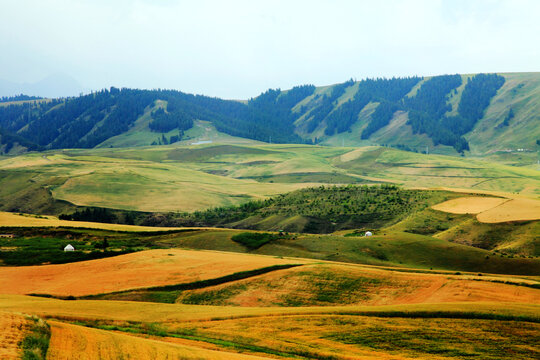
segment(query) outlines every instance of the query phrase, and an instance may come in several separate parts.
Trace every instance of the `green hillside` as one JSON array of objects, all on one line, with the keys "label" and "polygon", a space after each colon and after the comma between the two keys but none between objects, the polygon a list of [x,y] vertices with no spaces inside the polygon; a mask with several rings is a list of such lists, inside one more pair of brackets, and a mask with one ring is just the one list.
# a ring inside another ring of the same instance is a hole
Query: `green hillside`
[{"label": "green hillside", "polygon": [[271,89],[247,101],[231,101],[174,91],[121,89],[113,88],[70,99],[30,100],[3,103],[0,109],[0,149],[2,153],[16,154],[26,150],[67,148],[122,147],[210,142],[244,143],[252,141],[280,143],[317,143],[334,146],[386,145],[410,151],[445,154],[488,155],[499,152],[515,153],[537,153],[540,136],[539,116],[540,108],[540,73],[507,73],[495,74],[450,75],[351,81],[317,88],[311,85],[298,86],[289,90]]},{"label": "green hillside", "polygon": [[240,204],[303,188],[327,184],[364,184],[393,183],[409,188],[439,188],[444,187],[477,191],[495,191],[540,197],[540,173],[537,169],[513,166],[452,156],[426,155],[382,147],[347,148],[306,145],[253,145],[205,144],[197,146],[183,146],[175,145],[132,148],[63,150],[28,154],[0,159],[0,210],[51,213],[54,207],[38,205],[48,203],[50,198],[78,205],[145,211],[194,211],[213,207]]}]

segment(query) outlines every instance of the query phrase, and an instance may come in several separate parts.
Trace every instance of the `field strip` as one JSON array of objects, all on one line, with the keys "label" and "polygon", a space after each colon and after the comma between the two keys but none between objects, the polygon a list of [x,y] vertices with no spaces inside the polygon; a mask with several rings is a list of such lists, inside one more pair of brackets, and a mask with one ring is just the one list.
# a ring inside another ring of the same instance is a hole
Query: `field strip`
[{"label": "field strip", "polygon": [[276,271],[300,266],[303,264],[285,264],[281,265],[275,265],[267,267],[243,271],[220,277],[192,282],[177,284],[152,287],[132,289],[117,292],[93,295],[86,296],[80,298],[87,299],[91,299],[105,295],[121,294],[136,291],[177,291],[201,289],[213,286],[225,284],[254,277]]},{"label": "field strip", "polygon": [[5,312],[0,312],[0,359],[5,360],[11,360],[20,359],[22,355],[22,350],[19,346],[19,342],[22,340],[29,325],[28,320],[23,315]]},{"label": "field strip", "polygon": [[300,259],[292,261],[286,258],[277,258],[273,256],[257,255],[211,251],[204,251],[173,249],[156,249],[101,259],[54,265],[27,266],[17,267],[0,267],[0,281],[2,293],[20,294],[48,294],[60,296],[79,296],[108,293],[117,291],[179,284],[211,279],[230,274],[279,265],[283,265],[313,263],[313,260],[304,260]]},{"label": "field strip", "polygon": [[[60,220],[53,216],[43,216],[37,217],[34,215],[19,215],[15,213],[5,212],[0,212],[0,227],[68,227],[83,228],[98,229],[118,231],[132,231],[136,232],[143,231],[151,231],[153,232],[160,231],[183,230],[188,229],[178,227],[172,228],[156,227],[114,224],[78,221]],[[190,229],[199,229],[197,228],[188,228]]]},{"label": "field strip", "polygon": [[52,334],[47,359],[51,360],[76,359],[84,360],[99,359],[118,359],[122,358],[147,360],[186,359],[205,359],[230,360],[269,359],[262,357],[200,348],[193,346],[183,345],[149,339],[125,334],[64,323],[56,321],[48,321],[51,326]]},{"label": "field strip", "polygon": [[489,197],[459,197],[461,198],[452,199],[432,206],[433,209],[440,211],[456,214],[478,214],[491,209],[504,203],[510,200],[509,199]]},{"label": "field strip", "polygon": [[165,323],[185,322],[260,316],[272,316],[318,314],[375,314],[417,314],[420,318],[428,313],[449,314],[446,316],[466,316],[470,317],[479,316],[485,317],[496,316],[509,319],[522,317],[536,322],[540,321],[540,305],[534,304],[490,302],[472,302],[417,304],[384,305],[370,306],[365,305],[316,307],[240,307],[174,304],[97,300],[80,300],[72,301],[16,295],[0,295],[0,311],[20,312],[38,315],[42,317],[73,321],[91,321],[95,320],[112,321],[156,322]]},{"label": "field strip", "polygon": [[478,197],[468,196],[449,200],[431,207],[435,210],[456,214],[476,214],[477,220],[484,223],[496,223],[512,221],[517,221],[540,220],[540,200],[520,197],[511,198]]},{"label": "field strip", "polygon": [[540,200],[526,199],[512,199],[477,215],[478,221],[486,223],[495,223],[511,221],[515,221],[540,220]]}]

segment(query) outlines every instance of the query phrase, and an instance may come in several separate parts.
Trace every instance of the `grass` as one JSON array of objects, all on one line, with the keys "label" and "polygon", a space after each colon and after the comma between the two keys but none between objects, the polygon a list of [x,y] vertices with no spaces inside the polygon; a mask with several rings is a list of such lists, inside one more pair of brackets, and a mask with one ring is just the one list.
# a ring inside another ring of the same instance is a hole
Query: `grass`
[{"label": "grass", "polygon": [[[538,100],[540,96],[540,76],[536,73],[512,73],[504,74],[506,82],[492,100],[483,117],[472,132],[467,135],[473,153],[485,153],[489,150],[515,150],[519,148],[527,148],[534,151],[534,142],[540,138],[540,130],[537,125],[537,115],[540,110],[540,106]],[[510,122],[510,126],[497,128],[506,116],[510,108],[514,110],[515,116]]]},{"label": "grass", "polygon": [[241,244],[250,250],[254,250],[259,248],[265,244],[275,240],[279,239],[279,235],[268,233],[259,233],[246,232],[238,234],[232,236],[231,240]]},{"label": "grass", "polygon": [[[6,158],[0,161],[0,197],[3,210],[39,213],[60,213],[71,204],[146,211],[192,211],[218,206],[234,205],[321,183],[369,183],[388,182],[402,184],[406,187],[443,187],[516,193],[534,197],[540,196],[540,176],[537,170],[494,163],[439,155],[425,155],[379,147],[362,149],[296,145],[250,145],[209,144],[193,147],[176,145],[159,147],[54,151]],[[30,198],[34,201],[22,201]]]},{"label": "grass", "polygon": [[50,326],[41,319],[34,317],[31,318],[32,324],[29,333],[24,338],[21,343],[21,346],[23,350],[22,360],[46,360],[51,335]]}]

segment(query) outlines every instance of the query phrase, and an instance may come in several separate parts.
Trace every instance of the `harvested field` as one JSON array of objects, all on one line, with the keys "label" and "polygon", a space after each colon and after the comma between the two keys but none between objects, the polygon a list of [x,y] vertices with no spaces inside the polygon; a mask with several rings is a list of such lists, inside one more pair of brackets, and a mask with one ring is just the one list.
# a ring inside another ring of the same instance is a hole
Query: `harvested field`
[{"label": "harvested field", "polygon": [[358,314],[396,313],[400,314],[405,312],[411,316],[416,313],[423,314],[431,312],[440,313],[457,314],[465,317],[469,316],[481,317],[504,316],[533,318],[540,323],[540,305],[519,303],[471,302],[384,305],[370,306],[365,305],[312,307],[238,307],[151,303],[123,301],[93,300],[80,300],[72,301],[16,295],[0,295],[0,311],[22,312],[48,318],[52,317],[70,320],[88,320],[131,321],[165,323],[172,323],[186,321],[198,321],[215,319],[302,314],[331,314],[335,313]]},{"label": "harvested field", "polygon": [[50,321],[52,333],[47,359],[52,360],[66,360],[77,359],[81,360],[104,359],[135,359],[139,360],[192,359],[216,359],[221,360],[248,359],[265,359],[261,357],[218,351],[202,349],[196,347],[169,343],[101,330],[88,328],[54,321]]},{"label": "harvested field", "polygon": [[315,264],[285,270],[281,270],[247,279],[197,290],[183,291],[177,301],[186,304],[244,306],[317,306],[340,305],[380,305],[453,302],[506,302],[540,304],[540,289],[483,281],[479,281],[482,277],[465,278],[454,276],[432,274],[406,273],[380,270],[358,266],[338,265],[321,265]]},{"label": "harvested field", "polygon": [[514,221],[519,221],[536,220],[540,219],[540,200],[521,198],[508,199],[504,198],[478,197],[464,197],[451,200],[432,206],[433,209],[449,213],[460,214],[477,214],[478,221],[486,223],[496,223]]},{"label": "harvested field", "polygon": [[489,223],[493,223],[513,221],[536,220],[540,219],[540,200],[516,198],[502,204],[479,214],[478,213],[477,219],[482,222]]},{"label": "harvested field", "polygon": [[212,251],[196,251],[173,249],[163,249],[159,250],[151,250],[102,259],[64,264],[18,267],[0,267],[0,274],[1,292],[5,294],[27,294],[31,293],[50,294],[60,296],[79,296],[111,292],[129,289],[176,284],[221,277],[228,274],[282,264],[290,264],[309,263],[311,260],[285,259],[279,259],[271,256],[253,255]]},{"label": "harvested field", "polygon": [[301,315],[274,317],[236,319],[206,322],[195,326],[191,324],[182,324],[176,330],[193,332],[200,337],[232,341],[237,341],[290,354],[302,354],[308,358],[317,359],[449,359],[475,358],[482,359],[531,359],[540,357],[540,350],[534,344],[540,340],[540,324],[515,321],[483,320],[475,319],[458,319],[386,317],[363,317],[365,316],[343,315],[317,315],[307,316]]},{"label": "harvested field", "polygon": [[0,359],[5,360],[20,359],[22,355],[22,350],[19,346],[20,341],[24,338],[26,332],[29,327],[29,321],[23,315],[10,313],[0,312]]},{"label": "harvested field", "polygon": [[439,204],[433,206],[432,208],[436,210],[450,213],[459,214],[477,214],[493,208],[509,200],[503,198],[483,197],[461,197],[463,198],[452,199]]},{"label": "harvested field", "polygon": [[20,215],[15,213],[5,212],[0,212],[0,227],[66,227],[87,228],[120,231],[161,231],[178,230],[183,228],[170,228],[127,225],[77,221],[60,220],[56,217],[52,216],[37,216],[28,214]]}]

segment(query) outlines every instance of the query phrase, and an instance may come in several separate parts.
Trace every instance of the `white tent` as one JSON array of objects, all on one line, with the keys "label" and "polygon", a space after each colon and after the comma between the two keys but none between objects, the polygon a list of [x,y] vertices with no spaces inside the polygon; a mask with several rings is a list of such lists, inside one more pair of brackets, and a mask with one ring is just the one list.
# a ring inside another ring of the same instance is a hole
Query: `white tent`
[{"label": "white tent", "polygon": [[373,232],[368,231],[365,233],[366,238],[367,237],[374,235],[371,233]]},{"label": "white tent", "polygon": [[67,244],[69,245],[65,246],[64,250],[65,252],[70,251],[74,251],[75,249],[71,244]]}]

